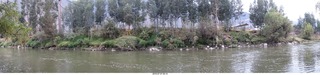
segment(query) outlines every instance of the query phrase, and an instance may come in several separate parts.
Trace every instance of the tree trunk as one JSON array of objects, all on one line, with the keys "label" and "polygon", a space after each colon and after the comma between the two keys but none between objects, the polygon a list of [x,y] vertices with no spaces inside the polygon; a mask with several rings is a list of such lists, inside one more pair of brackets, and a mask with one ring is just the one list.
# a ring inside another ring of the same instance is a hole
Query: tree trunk
[{"label": "tree trunk", "polygon": [[218,17],[218,11],[219,9],[218,4],[220,4],[216,1],[218,0],[216,0],[215,4],[215,8],[214,15],[215,19],[214,19],[216,30],[216,36],[215,37],[216,41],[215,39],[216,43],[216,47],[217,45],[218,43],[219,45],[219,36],[218,38],[219,34],[219,24],[218,26],[219,22]]}]

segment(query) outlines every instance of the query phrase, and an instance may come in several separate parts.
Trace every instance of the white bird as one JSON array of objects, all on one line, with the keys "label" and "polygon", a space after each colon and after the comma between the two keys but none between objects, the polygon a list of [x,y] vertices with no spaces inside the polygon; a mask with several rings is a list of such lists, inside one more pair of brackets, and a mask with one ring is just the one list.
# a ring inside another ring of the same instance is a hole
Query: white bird
[{"label": "white bird", "polygon": [[111,50],[112,52],[116,51],[116,50],[112,48]]},{"label": "white bird", "polygon": [[225,48],[225,46],[223,45],[220,46],[223,48]]},{"label": "white bird", "polygon": [[211,47],[208,49],[212,50],[215,48]]},{"label": "white bird", "polygon": [[188,47],[187,49],[186,47],[186,51],[189,51]]},{"label": "white bird", "polygon": [[204,48],[206,49],[204,50],[209,50],[209,46],[208,46]]},{"label": "white bird", "polygon": [[265,43],[262,45],[266,46],[269,44]]},{"label": "white bird", "polygon": [[154,48],[150,48],[149,51],[160,51],[160,49]]},{"label": "white bird", "polygon": [[20,45],[18,45],[17,48],[20,49]]},{"label": "white bird", "polygon": [[238,48],[241,48],[243,46],[239,45],[238,44]]}]

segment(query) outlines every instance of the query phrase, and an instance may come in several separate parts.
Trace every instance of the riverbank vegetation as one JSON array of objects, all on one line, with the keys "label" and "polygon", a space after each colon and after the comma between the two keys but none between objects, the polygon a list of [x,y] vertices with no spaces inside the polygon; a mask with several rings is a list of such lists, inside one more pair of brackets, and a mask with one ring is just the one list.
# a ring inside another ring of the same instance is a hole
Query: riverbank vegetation
[{"label": "riverbank vegetation", "polygon": [[[95,48],[99,50],[114,48],[122,50],[139,50],[151,47],[161,47],[166,49],[187,48],[201,48],[209,46],[214,47],[239,47],[243,45],[253,44],[257,45],[265,43],[274,44],[278,43],[299,42],[306,40],[313,40],[314,33],[318,31],[320,26],[314,25],[314,18],[307,14],[305,19],[300,19],[298,25],[293,25],[291,21],[286,17],[283,9],[276,6],[272,0],[255,0],[250,9],[250,19],[252,23],[235,23],[235,21],[241,21],[240,16],[244,14],[242,7],[241,0],[149,0],[145,1],[141,0],[86,0],[68,1],[69,4],[64,7],[59,7],[59,0],[42,1],[34,0],[22,0],[21,7],[16,7],[17,2],[11,2],[1,3],[0,8],[0,36],[1,34],[0,46],[19,46],[35,48],[50,49],[87,48]],[[17,11],[17,8],[21,8],[21,11]],[[248,28],[251,24],[254,28]]]}]

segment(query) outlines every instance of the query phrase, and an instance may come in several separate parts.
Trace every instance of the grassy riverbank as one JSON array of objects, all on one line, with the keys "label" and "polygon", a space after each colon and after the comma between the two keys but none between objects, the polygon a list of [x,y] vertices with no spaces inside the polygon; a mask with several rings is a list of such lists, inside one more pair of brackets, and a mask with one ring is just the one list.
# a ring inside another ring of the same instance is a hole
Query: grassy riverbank
[{"label": "grassy riverbank", "polygon": [[[244,47],[248,46],[257,47],[261,46],[266,43],[268,43],[266,37],[262,36],[258,33],[254,33],[247,31],[237,31],[223,32],[223,36],[221,36],[218,43],[214,42],[217,40],[208,39],[195,36],[190,37],[186,36],[180,37],[170,35],[170,33],[162,32],[158,34],[154,31],[143,31],[143,33],[136,34],[132,36],[120,36],[116,38],[110,39],[112,38],[107,38],[95,36],[78,35],[69,37],[65,37],[63,38],[59,36],[53,39],[39,40],[33,39],[28,41],[23,47],[37,48],[42,49],[51,49],[56,50],[77,48],[87,50],[109,50],[113,49],[129,51],[138,50],[143,50],[147,49],[151,47],[159,47],[163,48],[167,50],[179,50],[179,48],[197,48],[202,49],[208,46],[215,48],[215,49],[220,48],[229,48]],[[270,43],[268,44],[287,43],[292,43],[294,42],[299,43],[307,40],[297,37],[299,36],[290,36],[285,39],[281,39],[278,43]],[[0,43],[0,46],[5,47],[22,47],[22,45],[18,45],[10,41],[5,41]],[[311,40],[317,40],[316,37],[318,36],[313,36]],[[227,38],[221,38],[225,36]],[[148,29],[151,30],[153,29]],[[174,34],[176,33],[171,33]]]}]

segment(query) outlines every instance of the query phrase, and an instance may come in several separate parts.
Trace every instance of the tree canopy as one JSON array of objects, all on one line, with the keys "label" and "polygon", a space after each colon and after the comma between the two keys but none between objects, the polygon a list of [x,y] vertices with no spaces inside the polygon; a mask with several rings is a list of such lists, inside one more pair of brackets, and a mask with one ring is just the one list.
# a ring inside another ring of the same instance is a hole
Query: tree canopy
[{"label": "tree canopy", "polygon": [[31,29],[25,26],[25,24],[21,23],[19,19],[21,16],[17,10],[16,9],[16,3],[8,2],[6,3],[0,3],[0,32],[1,36],[9,37],[13,37],[14,41],[21,43],[26,43],[26,42],[28,39],[28,33]]}]

